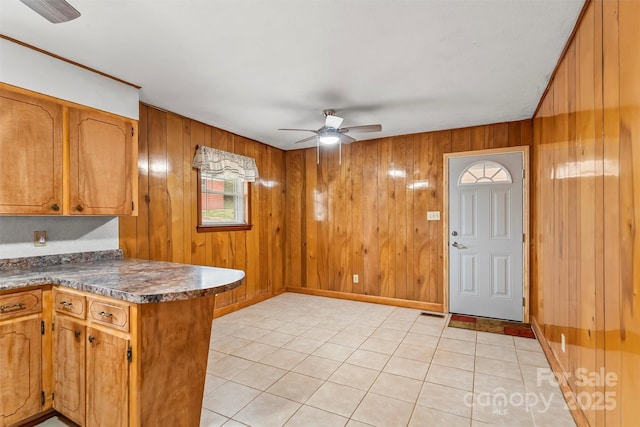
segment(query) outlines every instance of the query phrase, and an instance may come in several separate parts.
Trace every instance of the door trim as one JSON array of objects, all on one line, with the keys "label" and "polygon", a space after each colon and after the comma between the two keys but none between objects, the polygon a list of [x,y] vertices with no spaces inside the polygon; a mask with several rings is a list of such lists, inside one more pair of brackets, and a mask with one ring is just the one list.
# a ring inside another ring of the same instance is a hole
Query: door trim
[{"label": "door trim", "polygon": [[524,175],[522,183],[523,187],[523,229],[524,233],[523,252],[523,323],[529,323],[530,288],[529,284],[530,280],[529,248],[531,239],[530,232],[530,201],[529,190],[531,177],[529,153],[529,146],[519,146],[502,148],[450,153],[443,154],[443,250],[443,311],[449,314],[449,208],[449,159],[456,158],[485,155],[511,153],[518,152],[523,154],[523,161]]}]

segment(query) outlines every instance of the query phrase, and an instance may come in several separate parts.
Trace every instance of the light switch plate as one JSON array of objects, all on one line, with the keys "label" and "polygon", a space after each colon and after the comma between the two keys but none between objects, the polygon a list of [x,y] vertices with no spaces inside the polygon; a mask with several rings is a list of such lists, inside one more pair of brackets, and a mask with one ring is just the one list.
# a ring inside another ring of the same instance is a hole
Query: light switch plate
[{"label": "light switch plate", "polygon": [[440,211],[428,211],[427,216],[427,220],[431,221],[434,220],[440,220]]}]

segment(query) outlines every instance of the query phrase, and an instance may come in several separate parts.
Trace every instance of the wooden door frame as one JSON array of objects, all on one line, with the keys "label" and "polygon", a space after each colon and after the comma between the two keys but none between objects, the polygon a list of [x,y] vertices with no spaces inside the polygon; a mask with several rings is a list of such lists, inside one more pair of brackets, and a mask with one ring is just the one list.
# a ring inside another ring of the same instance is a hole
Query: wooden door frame
[{"label": "wooden door frame", "polygon": [[530,200],[529,196],[531,175],[530,170],[529,146],[518,146],[514,147],[510,147],[451,153],[444,154],[443,159],[443,260],[443,312],[449,313],[449,202],[449,159],[496,154],[522,153],[523,157],[523,162],[524,174],[522,183],[523,187],[523,205],[522,209],[523,217],[523,231],[524,235],[523,248],[523,323],[529,323],[529,311],[530,297],[529,292],[530,272],[529,274],[530,266],[529,262],[530,256],[529,246],[530,238]]}]

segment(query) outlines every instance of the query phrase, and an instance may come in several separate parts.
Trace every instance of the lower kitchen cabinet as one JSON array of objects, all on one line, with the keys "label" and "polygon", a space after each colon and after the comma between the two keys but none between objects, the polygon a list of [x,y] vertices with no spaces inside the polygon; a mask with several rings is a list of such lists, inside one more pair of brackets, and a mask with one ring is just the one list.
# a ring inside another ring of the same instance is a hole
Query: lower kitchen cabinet
[{"label": "lower kitchen cabinet", "polygon": [[124,427],[129,425],[129,408],[130,342],[128,332],[128,320],[129,306],[125,303],[94,297],[77,292],[65,291],[54,288],[54,307],[54,394],[53,405],[54,409],[80,425],[90,427]]},{"label": "lower kitchen cabinet", "polygon": [[86,356],[87,388],[87,406],[86,427],[116,427],[127,426],[129,421],[129,363],[127,355],[129,351],[129,340],[92,328],[87,328],[88,339]]},{"label": "lower kitchen cabinet", "polygon": [[53,353],[55,370],[54,393],[53,407],[57,411],[80,425],[85,425],[85,379],[86,327],[74,321],[69,320],[62,317],[56,316],[54,322],[54,349]]},{"label": "lower kitchen cabinet", "polygon": [[214,301],[214,295],[186,300],[137,304],[54,285],[45,285],[35,290],[0,292],[0,427],[15,427],[54,410],[83,427],[199,426],[206,374]]},{"label": "lower kitchen cabinet", "polygon": [[8,426],[37,414],[42,411],[43,405],[41,398],[42,388],[42,373],[41,354],[42,350],[41,319],[37,317],[26,320],[15,319],[10,323],[0,326],[0,375],[0,407],[1,411],[0,426]]},{"label": "lower kitchen cabinet", "polygon": [[0,295],[0,427],[10,426],[39,413],[45,409],[44,403],[42,361],[43,345],[42,300],[42,292],[38,290],[33,290],[4,295]]}]

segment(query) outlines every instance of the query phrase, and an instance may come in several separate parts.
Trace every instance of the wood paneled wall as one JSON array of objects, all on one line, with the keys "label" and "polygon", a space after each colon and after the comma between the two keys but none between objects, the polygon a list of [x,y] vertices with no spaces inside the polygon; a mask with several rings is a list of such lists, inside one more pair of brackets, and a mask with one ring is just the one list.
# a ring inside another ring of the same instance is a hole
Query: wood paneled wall
[{"label": "wood paneled wall", "polygon": [[[285,159],[283,151],[183,117],[141,104],[139,128],[139,217],[120,217],[120,245],[127,257],[241,269],[247,273],[244,285],[216,297],[216,309],[258,301],[282,290],[284,285],[284,197]],[[252,185],[251,197],[253,230],[249,231],[217,232],[198,233],[196,229],[197,221],[197,175],[191,164],[197,145],[205,145],[256,158],[260,179]]]},{"label": "wood paneled wall", "polygon": [[[640,407],[637,402],[640,384],[640,234],[637,228],[640,223],[640,56],[637,51],[640,38],[640,2],[633,0],[596,0],[588,2],[582,18],[534,119],[533,167],[537,173],[534,179],[534,241],[532,269],[533,302],[532,313],[578,401],[578,420],[584,425],[639,425]],[[576,374],[583,368],[589,373],[598,373],[603,368],[617,377],[606,385],[601,378],[593,384],[584,384]],[[598,399],[611,396],[614,400],[613,408],[602,408],[609,402]],[[566,351],[561,350],[562,334],[566,340]]]},{"label": "wood paneled wall", "polygon": [[[427,211],[443,211],[443,153],[526,145],[530,145],[533,137],[532,121],[528,120],[446,131],[442,131],[364,141],[342,146],[342,163],[339,164],[338,147],[321,147],[320,161],[317,165],[315,148],[286,152],[286,180],[287,184],[286,211],[287,236],[286,243],[286,288],[322,294],[328,291],[393,299],[392,304],[404,301],[422,302],[421,307],[441,311],[443,302],[443,221],[427,221]],[[358,284],[352,282],[353,273],[359,276]]]}]

